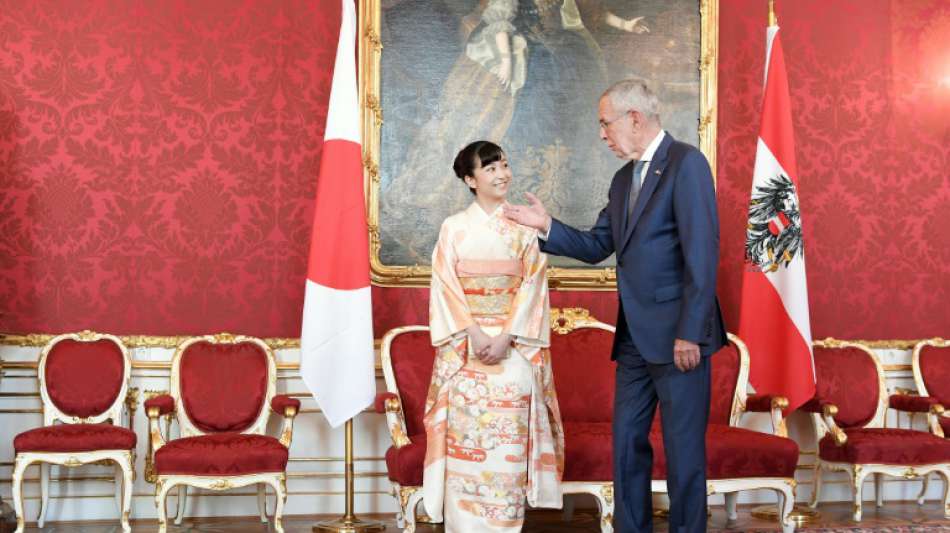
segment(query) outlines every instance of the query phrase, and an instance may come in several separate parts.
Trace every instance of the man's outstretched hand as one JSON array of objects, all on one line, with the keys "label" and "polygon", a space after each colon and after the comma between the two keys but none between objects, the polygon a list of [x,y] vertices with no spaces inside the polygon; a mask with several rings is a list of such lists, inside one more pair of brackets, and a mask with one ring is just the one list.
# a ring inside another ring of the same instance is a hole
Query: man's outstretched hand
[{"label": "man's outstretched hand", "polygon": [[545,234],[550,231],[551,222],[551,218],[547,213],[541,201],[535,196],[529,192],[525,193],[530,205],[519,205],[505,204],[503,210],[505,217],[519,224],[534,228]]}]

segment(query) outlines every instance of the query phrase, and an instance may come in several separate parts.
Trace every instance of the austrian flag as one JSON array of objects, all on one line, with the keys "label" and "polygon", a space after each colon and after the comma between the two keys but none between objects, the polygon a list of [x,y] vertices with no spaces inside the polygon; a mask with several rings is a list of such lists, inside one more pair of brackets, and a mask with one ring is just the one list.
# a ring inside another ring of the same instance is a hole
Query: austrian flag
[{"label": "austrian flag", "polygon": [[813,397],[815,390],[815,377],[812,351],[801,215],[799,208],[798,183],[787,74],[778,26],[770,26],[767,33],[766,74],[760,133],[758,138],[747,229],[745,254],[746,266],[743,278],[738,334],[749,347],[751,361],[750,380],[757,393],[780,395],[789,398],[789,409],[793,410]]},{"label": "austrian flag", "polygon": [[331,425],[335,427],[347,421],[373,402],[375,391],[374,355],[369,267],[369,253],[363,181],[355,55],[356,15],[353,0],[343,0],[342,19],[318,181],[306,285],[301,338],[301,376]]}]

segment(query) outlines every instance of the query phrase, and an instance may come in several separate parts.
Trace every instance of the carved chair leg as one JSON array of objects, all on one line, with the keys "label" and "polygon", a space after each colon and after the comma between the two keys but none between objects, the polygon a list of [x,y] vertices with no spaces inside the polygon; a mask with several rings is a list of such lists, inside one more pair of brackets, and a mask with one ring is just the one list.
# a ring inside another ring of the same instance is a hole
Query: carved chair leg
[{"label": "carved chair leg", "polygon": [[737,519],[737,500],[738,492],[727,492],[723,494],[725,502],[725,508],[728,520],[733,521]]},{"label": "carved chair leg", "polygon": [[822,468],[820,461],[819,461],[814,468],[812,497],[808,507],[816,508],[820,499]]},{"label": "carved chair leg", "polygon": [[793,484],[788,484],[776,490],[778,497],[778,517],[783,533],[794,533],[795,525],[789,516],[793,509],[795,500]]},{"label": "carved chair leg", "polygon": [[853,520],[857,522],[861,520],[862,516],[863,496],[863,484],[867,474],[864,473],[860,465],[855,465],[853,468],[852,478],[853,484],[852,488],[853,492]]},{"label": "carved chair leg", "polygon": [[21,458],[21,456],[16,456],[15,463],[12,479],[12,496],[14,503],[14,508],[16,516],[16,529],[15,533],[23,533],[25,522],[25,518],[23,506],[22,489],[22,483],[24,474],[27,467],[32,463]]},{"label": "carved chair leg", "polygon": [[257,483],[257,496],[258,506],[260,517],[261,523],[267,523],[268,521],[267,515],[266,496],[266,484],[262,483]]},{"label": "carved chair leg", "polygon": [[122,490],[123,469],[117,462],[114,468],[114,481],[115,501],[116,507],[119,511],[121,518],[122,508]]},{"label": "carved chair leg", "polygon": [[174,522],[175,526],[180,526],[186,513],[187,499],[187,485],[180,485],[178,488],[178,492],[176,508],[176,514]]},{"label": "carved chair leg", "polygon": [[406,507],[404,510],[406,524],[403,530],[404,533],[414,533],[416,528],[416,509],[419,503],[422,500],[423,492],[421,488],[410,495],[407,501]]},{"label": "carved chair leg", "polygon": [[159,533],[167,533],[167,516],[166,501],[168,492],[175,486],[170,484],[159,478],[157,482],[156,491],[156,500],[157,514],[159,522]]},{"label": "carved chair leg", "polygon": [[600,497],[597,501],[601,508],[600,519],[601,525],[601,533],[613,533],[614,498],[613,483],[601,486]]},{"label": "carved chair leg", "polygon": [[390,495],[394,498],[396,505],[397,509],[396,514],[396,528],[401,529],[405,527],[405,519],[404,515],[401,501],[399,495],[400,491],[398,485],[394,484],[391,484],[391,490]]},{"label": "carved chair leg", "polygon": [[286,490],[286,477],[281,477],[283,478],[271,480],[270,484],[274,489],[276,497],[276,500],[273,523],[276,533],[284,533],[284,530],[282,526],[282,515],[285,502],[287,497]]},{"label": "carved chair leg", "polygon": [[119,462],[117,467],[121,470],[122,476],[122,480],[121,484],[122,490],[122,497],[120,505],[120,521],[123,533],[131,533],[130,520],[131,506],[133,491],[134,466],[132,462],[131,451],[128,457],[128,462]]},{"label": "carved chair leg", "polygon": [[40,509],[38,514],[37,525],[40,529],[44,527],[46,514],[49,506],[49,484],[51,468],[50,464],[41,462],[38,466],[40,473]]},{"label": "carved chair leg", "polygon": [[916,500],[917,500],[918,505],[923,505],[925,502],[925,496],[929,488],[930,474],[926,474],[928,475],[923,476],[921,490]]}]

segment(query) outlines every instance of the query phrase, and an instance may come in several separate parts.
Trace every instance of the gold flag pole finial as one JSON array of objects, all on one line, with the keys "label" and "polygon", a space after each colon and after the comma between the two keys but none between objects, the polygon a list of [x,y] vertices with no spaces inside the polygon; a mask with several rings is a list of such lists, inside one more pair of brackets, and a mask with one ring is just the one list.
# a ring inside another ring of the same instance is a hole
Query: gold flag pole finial
[{"label": "gold flag pole finial", "polygon": [[768,5],[769,8],[768,23],[770,27],[777,26],[777,18],[775,13],[774,4],[774,0],[769,0]]}]

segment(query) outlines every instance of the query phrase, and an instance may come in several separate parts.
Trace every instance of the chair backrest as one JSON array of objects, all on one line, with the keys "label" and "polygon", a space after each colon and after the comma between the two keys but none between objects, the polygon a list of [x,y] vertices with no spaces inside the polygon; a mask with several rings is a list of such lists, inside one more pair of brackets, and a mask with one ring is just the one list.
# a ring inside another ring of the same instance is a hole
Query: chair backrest
[{"label": "chair backrest", "polygon": [[175,400],[177,417],[182,437],[227,432],[264,434],[270,412],[270,403],[276,391],[276,364],[272,349],[259,338],[223,333],[221,334],[189,338],[180,344],[173,357],[170,394]]},{"label": "chair backrest", "polygon": [[729,333],[727,344],[711,357],[711,382],[709,423],[736,426],[739,422],[746,401],[750,367],[750,357],[745,343],[736,335]]},{"label": "chair backrest", "polygon": [[865,427],[878,428],[883,427],[888,401],[883,369],[877,358],[869,348],[861,344],[833,339],[814,341],[814,357],[816,377],[816,396],[837,406],[838,410],[835,421],[841,428],[852,428]]},{"label": "chair backrest", "polygon": [[945,408],[950,408],[950,340],[936,338],[919,342],[913,349],[913,370],[918,393],[924,396],[936,397]]},{"label": "chair backrest", "polygon": [[406,424],[407,436],[411,437],[425,433],[423,418],[435,357],[435,349],[432,345],[428,326],[405,326],[388,331],[383,337],[381,345],[381,363],[388,392],[396,393],[400,398]]},{"label": "chair backrest", "polygon": [[131,365],[128,350],[119,338],[112,335],[84,331],[82,332],[59,335],[50,340],[41,352],[38,373],[45,425],[51,425],[58,421],[66,423],[100,423],[108,420],[115,424],[122,424],[122,412],[128,389]]},{"label": "chair backrest", "polygon": [[564,422],[612,422],[615,386],[615,363],[610,359],[615,328],[591,317],[586,309],[575,308],[551,309],[552,332],[550,348],[554,379],[560,412]]}]

